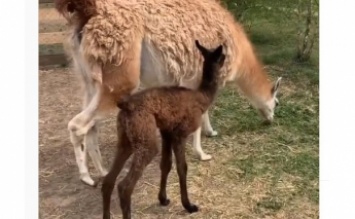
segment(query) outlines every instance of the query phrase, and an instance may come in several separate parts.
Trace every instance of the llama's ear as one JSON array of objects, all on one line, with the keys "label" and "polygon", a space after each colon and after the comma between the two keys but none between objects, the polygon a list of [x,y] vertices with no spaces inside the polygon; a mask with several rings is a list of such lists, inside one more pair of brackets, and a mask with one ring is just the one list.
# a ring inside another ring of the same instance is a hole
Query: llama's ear
[{"label": "llama's ear", "polygon": [[279,77],[274,84],[272,88],[271,92],[273,96],[276,96],[277,93],[281,82],[282,77]]}]

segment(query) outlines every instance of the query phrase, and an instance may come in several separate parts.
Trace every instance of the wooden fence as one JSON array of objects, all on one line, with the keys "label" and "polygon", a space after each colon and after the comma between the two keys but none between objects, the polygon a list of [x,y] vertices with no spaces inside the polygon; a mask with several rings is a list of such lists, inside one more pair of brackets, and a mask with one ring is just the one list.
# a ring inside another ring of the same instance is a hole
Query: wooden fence
[{"label": "wooden fence", "polygon": [[39,0],[39,65],[42,66],[55,65],[59,65],[63,66],[67,65],[67,60],[65,56],[63,48],[64,32],[67,28],[65,20],[59,13],[55,10],[53,0]]}]

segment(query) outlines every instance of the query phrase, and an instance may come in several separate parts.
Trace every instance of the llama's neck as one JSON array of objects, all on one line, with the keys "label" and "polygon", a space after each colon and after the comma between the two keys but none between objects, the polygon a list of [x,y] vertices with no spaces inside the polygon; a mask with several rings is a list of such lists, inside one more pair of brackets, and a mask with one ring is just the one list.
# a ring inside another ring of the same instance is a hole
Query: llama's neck
[{"label": "llama's neck", "polygon": [[268,76],[261,62],[255,53],[253,47],[247,38],[243,35],[244,40],[241,40],[242,43],[237,44],[237,50],[239,54],[236,58],[237,68],[238,73],[235,79],[237,85],[240,89],[252,103],[256,104],[265,101],[269,100],[271,97],[271,93],[272,83],[269,81]]},{"label": "llama's neck", "polygon": [[236,82],[239,88],[254,105],[259,105],[257,104],[261,102],[268,101],[271,97],[272,92],[271,94],[272,85],[270,81],[268,79],[267,75],[265,71],[262,67],[260,63],[255,63],[255,64],[243,67],[245,72],[242,76],[236,78]]},{"label": "llama's neck", "polygon": [[269,100],[271,97],[271,93],[272,83],[270,82],[261,62],[257,56],[254,49],[245,32],[243,28],[239,23],[235,22],[229,22],[229,28],[235,42],[232,45],[235,47],[231,49],[232,56],[231,63],[231,69],[233,73],[230,78],[233,78],[239,88],[254,105],[261,102]]}]

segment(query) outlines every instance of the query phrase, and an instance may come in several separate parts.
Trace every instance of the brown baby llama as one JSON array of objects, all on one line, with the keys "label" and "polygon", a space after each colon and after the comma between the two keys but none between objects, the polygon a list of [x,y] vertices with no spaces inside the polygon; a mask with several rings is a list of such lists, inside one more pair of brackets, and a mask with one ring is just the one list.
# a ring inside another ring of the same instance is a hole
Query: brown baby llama
[{"label": "brown baby llama", "polygon": [[118,185],[118,190],[121,208],[124,219],[131,219],[131,195],[138,180],[141,176],[145,167],[149,164],[158,152],[158,138],[156,134],[157,127],[160,131],[162,139],[161,177],[160,190],[158,197],[161,205],[166,206],[170,202],[166,194],[166,187],[168,175],[172,166],[172,151],[174,151],[180,186],[181,201],[184,208],[191,213],[198,211],[198,207],[190,203],[188,196],[186,183],[187,165],[185,158],[185,144],[188,137],[191,134],[200,126],[202,115],[209,107],[213,101],[218,89],[219,70],[223,65],[225,58],[222,45],[213,50],[206,49],[196,41],[196,45],[204,58],[202,80],[198,90],[193,90],[182,87],[163,87],[150,89],[137,93],[118,103],[118,106],[121,110],[118,117],[117,124],[119,142],[116,155],[115,160],[111,169],[104,179],[102,187],[103,207],[103,219],[110,219],[110,200],[115,181],[125,162],[133,152],[132,165],[127,175]]}]

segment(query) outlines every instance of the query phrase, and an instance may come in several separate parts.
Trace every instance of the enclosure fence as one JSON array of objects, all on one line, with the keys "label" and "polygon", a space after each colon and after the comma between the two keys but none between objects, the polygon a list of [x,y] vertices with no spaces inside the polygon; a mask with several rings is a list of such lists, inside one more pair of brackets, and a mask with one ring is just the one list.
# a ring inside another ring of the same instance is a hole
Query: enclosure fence
[{"label": "enclosure fence", "polygon": [[39,66],[58,65],[67,65],[67,60],[64,53],[63,46],[63,41],[65,38],[65,32],[67,27],[65,20],[55,9],[53,0],[39,0]]}]

